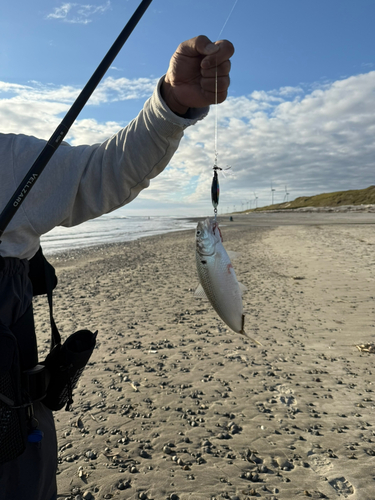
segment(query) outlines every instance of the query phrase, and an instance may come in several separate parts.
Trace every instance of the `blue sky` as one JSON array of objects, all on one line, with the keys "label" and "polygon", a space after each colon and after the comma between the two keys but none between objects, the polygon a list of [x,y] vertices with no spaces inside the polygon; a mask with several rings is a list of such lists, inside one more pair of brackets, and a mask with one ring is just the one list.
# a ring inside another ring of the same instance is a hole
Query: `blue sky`
[{"label": "blue sky", "polygon": [[[232,167],[226,176],[221,178],[220,211],[254,205],[256,195],[259,206],[271,203],[271,183],[275,202],[283,201],[287,189],[290,198],[343,189],[364,188],[374,183],[375,133],[375,32],[373,28],[375,2],[360,0],[253,0],[154,0],[67,137],[71,144],[100,142],[134,118],[154,88],[155,82],[166,71],[170,57],[181,41],[200,34],[217,39],[224,25],[222,36],[235,44],[229,99],[218,108],[218,139],[219,165]],[[64,115],[138,5],[138,0],[103,0],[83,2],[64,2],[53,0],[20,0],[3,4],[0,22],[0,115],[3,132],[20,132],[48,138]],[[126,209],[129,214],[194,214],[211,213],[210,184],[214,154],[214,114],[213,109],[208,118],[187,131],[180,148],[166,171]]]}]

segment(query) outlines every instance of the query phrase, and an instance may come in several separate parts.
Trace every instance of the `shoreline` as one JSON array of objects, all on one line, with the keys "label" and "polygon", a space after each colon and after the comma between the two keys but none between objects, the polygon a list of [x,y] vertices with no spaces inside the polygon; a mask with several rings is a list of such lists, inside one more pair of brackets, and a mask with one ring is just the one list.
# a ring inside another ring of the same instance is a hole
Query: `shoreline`
[{"label": "shoreline", "polygon": [[[370,213],[360,213],[356,212],[343,214],[333,213],[328,212],[322,213],[311,212],[271,211],[266,211],[247,214],[218,215],[218,223],[226,228],[244,227],[246,230],[249,226],[269,228],[281,226],[295,225],[299,226],[310,225],[362,225],[366,224],[371,225],[375,224],[375,216]],[[66,249],[47,251],[45,253],[49,258],[60,257],[61,259],[68,258],[70,254],[79,256],[82,252],[94,252],[117,245],[125,245],[132,242],[150,238],[159,237],[165,235],[194,231],[193,227],[185,229],[169,230],[160,234],[140,236],[135,239],[118,242],[110,242]],[[186,217],[177,219],[197,224],[199,222],[210,216],[203,216],[199,217]],[[232,215],[234,221],[229,221]]]},{"label": "shoreline", "polygon": [[[375,233],[368,225],[289,225],[274,227],[255,227],[245,220],[222,224],[225,248],[242,254],[233,264],[238,278],[249,289],[244,298],[247,332],[263,344],[260,349],[245,337],[230,332],[207,303],[192,297],[198,282],[195,267],[193,230],[148,237],[122,244],[113,244],[69,254],[75,258],[50,259],[57,269],[59,284],[54,294],[54,315],[63,339],[80,328],[99,329],[98,344],[74,394],[73,412],[55,412],[59,449],[59,499],[74,499],[79,495],[88,500],[116,499],[241,500],[256,498],[284,500],[310,498],[373,500],[373,471],[375,464],[373,354],[359,351],[354,344],[375,341],[373,294],[375,283],[373,260]],[[48,352],[49,324],[47,300],[43,297],[34,302],[41,358]]]},{"label": "shoreline", "polygon": [[103,245],[137,240],[142,238],[192,229],[192,223],[188,218],[166,217],[126,217],[112,215],[114,216],[105,216],[90,220],[69,228],[57,227],[41,237],[41,244],[45,251],[46,255],[59,254],[71,250],[85,248],[92,248]]}]

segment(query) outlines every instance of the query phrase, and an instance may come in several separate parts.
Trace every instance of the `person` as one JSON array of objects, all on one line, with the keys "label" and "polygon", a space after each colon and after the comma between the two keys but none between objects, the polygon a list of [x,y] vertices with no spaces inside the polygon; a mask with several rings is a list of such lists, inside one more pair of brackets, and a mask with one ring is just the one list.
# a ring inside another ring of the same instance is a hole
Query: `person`
[{"label": "person", "polygon": [[[177,149],[186,127],[193,125],[207,115],[209,106],[216,101],[221,104],[226,98],[229,85],[230,59],[235,50],[229,41],[221,40],[213,43],[205,36],[201,35],[181,43],[171,58],[168,70],[139,114],[130,124],[102,144],[73,146],[62,142],[3,234],[0,246],[0,326],[11,329],[17,340],[22,370],[30,369],[38,362],[35,332],[33,328],[32,303],[33,290],[29,277],[29,262],[39,249],[41,236],[56,226],[73,226],[114,210],[132,201],[141,190],[148,187],[151,179],[160,174],[168,164]],[[57,441],[52,412],[40,401],[33,404],[34,417],[44,438],[38,443],[28,442],[25,451],[15,458],[0,465],[0,500],[52,500],[56,498]],[[0,210],[4,207],[46,142],[30,136],[11,134],[0,134],[1,181]],[[0,371],[7,361],[0,351]]]}]

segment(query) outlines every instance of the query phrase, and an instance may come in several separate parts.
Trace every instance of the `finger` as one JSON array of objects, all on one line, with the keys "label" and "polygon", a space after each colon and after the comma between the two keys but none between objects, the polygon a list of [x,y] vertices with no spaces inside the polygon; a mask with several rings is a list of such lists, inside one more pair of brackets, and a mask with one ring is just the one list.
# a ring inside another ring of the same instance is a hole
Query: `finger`
[{"label": "finger", "polygon": [[208,69],[201,69],[201,75],[205,78],[214,78],[229,75],[231,67],[231,63],[228,60],[216,67]]},{"label": "finger", "polygon": [[224,76],[222,77],[218,77],[216,83],[216,78],[201,78],[201,88],[206,92],[210,93],[215,94],[217,89],[218,94],[226,92],[230,84],[230,80],[229,76]]},{"label": "finger", "polygon": [[221,65],[224,61],[228,60],[234,53],[234,47],[232,43],[226,40],[221,40],[213,44],[216,48],[216,50],[211,49],[211,44],[207,45],[205,49],[213,52],[207,55],[202,59],[201,64],[201,69],[207,69]]},{"label": "finger", "polygon": [[219,103],[217,104],[221,103],[225,101],[227,97],[227,90],[222,92],[218,92],[217,95],[215,92],[211,92],[202,90],[202,93],[204,97],[207,106],[208,105]]}]

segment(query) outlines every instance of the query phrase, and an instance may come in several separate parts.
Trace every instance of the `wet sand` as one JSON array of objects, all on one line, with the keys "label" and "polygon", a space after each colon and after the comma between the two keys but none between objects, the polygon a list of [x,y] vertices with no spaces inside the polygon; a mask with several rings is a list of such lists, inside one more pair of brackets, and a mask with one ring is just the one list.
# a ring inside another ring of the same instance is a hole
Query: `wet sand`
[{"label": "wet sand", "polygon": [[[256,498],[285,500],[308,498],[375,500],[375,353],[361,352],[355,345],[375,342],[375,226],[369,218],[363,225],[355,215],[345,214],[349,221],[331,224],[320,213],[313,222],[283,225],[277,222],[255,225],[246,217],[221,222],[225,248],[242,253],[233,263],[238,279],[249,288],[244,297],[247,331],[264,345],[260,348],[244,337],[230,332],[208,304],[192,296],[197,284],[193,230],[58,255],[50,259],[57,269],[59,284],[54,294],[55,317],[63,338],[80,328],[99,329],[98,344],[75,392],[73,412],[55,412],[59,449],[59,498],[80,499],[232,500]],[[47,353],[49,339],[47,299],[39,298],[35,303],[41,358]]]}]

